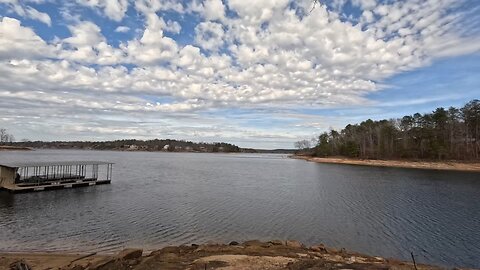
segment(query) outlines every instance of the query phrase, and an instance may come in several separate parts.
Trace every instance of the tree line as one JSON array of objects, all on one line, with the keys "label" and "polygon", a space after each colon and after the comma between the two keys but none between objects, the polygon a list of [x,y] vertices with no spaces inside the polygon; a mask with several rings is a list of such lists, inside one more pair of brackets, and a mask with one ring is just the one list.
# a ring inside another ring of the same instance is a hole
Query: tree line
[{"label": "tree line", "polygon": [[301,141],[296,143],[296,147],[302,148],[312,155],[320,157],[339,156],[367,159],[420,159],[443,160],[449,159],[462,160],[478,160],[480,156],[480,102],[477,98],[459,108],[451,107],[447,109],[440,107],[430,113],[423,114],[417,113],[396,119],[374,121],[369,119],[358,124],[350,124],[340,131],[332,130],[321,134],[313,148],[305,147],[309,145],[308,141]]},{"label": "tree line", "polygon": [[49,142],[41,141],[26,141],[11,143],[9,144],[12,145],[21,147],[62,149],[80,149],[103,150],[121,150],[134,151],[138,150],[145,151],[157,151],[180,152],[239,152],[242,150],[237,146],[232,144],[219,142],[215,143],[211,143],[203,142],[197,143],[189,141],[166,139],[140,140],[132,139],[128,139],[126,140],[100,141],[53,141]]}]

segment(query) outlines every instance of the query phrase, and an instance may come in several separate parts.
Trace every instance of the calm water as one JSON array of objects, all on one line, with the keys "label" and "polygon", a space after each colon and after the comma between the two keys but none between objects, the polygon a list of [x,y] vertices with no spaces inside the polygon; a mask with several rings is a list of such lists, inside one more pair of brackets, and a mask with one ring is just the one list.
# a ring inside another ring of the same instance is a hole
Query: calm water
[{"label": "calm water", "polygon": [[209,241],[227,242],[254,239],[297,239],[307,244],[323,243],[369,254],[400,258],[410,260],[410,251],[414,252],[420,262],[451,266],[480,267],[480,174],[310,163],[280,155],[208,154],[89,151],[42,151],[29,152],[0,152],[0,161],[105,160],[115,162],[113,183],[109,185],[68,190],[12,195],[0,192],[0,251],[58,250],[75,251],[115,251],[127,246],[141,246],[149,250],[171,244],[203,243]]}]

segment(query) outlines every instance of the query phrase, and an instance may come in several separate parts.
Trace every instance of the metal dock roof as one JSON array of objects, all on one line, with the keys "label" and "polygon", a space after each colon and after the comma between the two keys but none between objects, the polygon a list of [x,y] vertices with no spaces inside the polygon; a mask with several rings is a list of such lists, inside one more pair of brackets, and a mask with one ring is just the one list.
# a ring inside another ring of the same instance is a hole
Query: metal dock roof
[{"label": "metal dock roof", "polygon": [[102,165],[113,164],[112,162],[98,161],[53,161],[37,162],[34,161],[30,162],[12,162],[0,163],[0,166],[12,168],[27,167],[33,167],[54,166],[65,166],[86,165]]}]

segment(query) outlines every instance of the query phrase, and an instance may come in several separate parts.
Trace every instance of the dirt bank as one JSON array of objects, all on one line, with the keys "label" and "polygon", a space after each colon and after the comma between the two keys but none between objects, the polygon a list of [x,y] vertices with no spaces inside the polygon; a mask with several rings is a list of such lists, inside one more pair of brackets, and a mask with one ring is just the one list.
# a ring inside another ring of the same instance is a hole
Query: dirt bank
[{"label": "dirt bank", "polygon": [[[143,255],[141,249],[127,249],[116,255],[94,255],[90,256],[66,254],[0,254],[0,270],[15,269],[27,265],[32,269],[115,270],[134,269],[138,270],[155,269],[225,269],[268,269],[272,270],[283,269],[386,269],[409,270],[414,269],[413,263],[375,257],[328,248],[322,245],[307,247],[296,241],[282,241],[278,240],[267,242],[262,242],[254,240],[240,244],[233,242],[228,245],[220,244],[214,244],[168,247]],[[442,269],[438,267],[424,265],[417,265],[417,269]]]},{"label": "dirt bank", "polygon": [[27,147],[23,147],[11,146],[0,145],[0,151],[31,151],[32,149]]},{"label": "dirt bank", "polygon": [[408,168],[425,169],[446,170],[467,171],[471,171],[480,172],[480,162],[469,162],[447,161],[436,162],[418,161],[389,160],[377,160],[355,159],[336,157],[323,158],[306,156],[300,156],[296,155],[291,158],[302,159],[313,162],[324,163],[347,164],[353,165],[376,166],[393,167]]}]

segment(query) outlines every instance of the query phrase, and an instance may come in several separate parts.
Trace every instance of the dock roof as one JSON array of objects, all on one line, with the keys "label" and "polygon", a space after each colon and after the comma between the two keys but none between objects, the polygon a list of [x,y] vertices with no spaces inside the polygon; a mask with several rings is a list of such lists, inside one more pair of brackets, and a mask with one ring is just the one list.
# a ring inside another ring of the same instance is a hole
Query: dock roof
[{"label": "dock roof", "polygon": [[51,161],[37,162],[34,161],[30,162],[10,162],[0,163],[0,166],[12,168],[29,167],[33,167],[54,166],[65,166],[86,165],[102,165],[113,164],[112,162],[98,161]]}]

